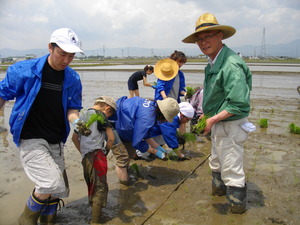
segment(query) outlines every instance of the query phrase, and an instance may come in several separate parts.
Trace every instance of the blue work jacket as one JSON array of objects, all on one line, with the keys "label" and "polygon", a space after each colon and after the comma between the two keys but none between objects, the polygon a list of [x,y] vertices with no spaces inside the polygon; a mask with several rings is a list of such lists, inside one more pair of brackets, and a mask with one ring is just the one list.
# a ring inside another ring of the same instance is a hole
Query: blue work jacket
[{"label": "blue work jacket", "polygon": [[[8,67],[6,76],[0,83],[0,97],[7,101],[15,99],[15,103],[12,110],[9,122],[10,126],[10,130],[13,136],[13,140],[18,147],[19,145],[21,132],[26,119],[29,114],[34,101],[41,87],[42,81],[42,73],[44,65],[49,55],[49,54],[40,58],[18,62],[9,67]],[[82,87],[79,74],[69,67],[66,67],[65,71],[63,88],[62,99],[65,118],[66,132],[63,141],[65,143],[69,134],[70,130],[69,122],[67,118],[67,109],[82,109]]]},{"label": "blue work jacket", "polygon": [[128,98],[125,96],[117,100],[117,111],[116,113],[118,118],[115,123],[115,127],[122,141],[127,142],[131,142],[134,149],[138,149],[142,152],[146,152],[148,150],[149,146],[145,139],[151,138],[151,130],[156,123],[156,114],[157,106],[156,102],[139,97]]},{"label": "blue work jacket", "polygon": [[178,115],[177,114],[174,118],[172,123],[168,122],[163,123],[161,124],[157,124],[152,130],[151,136],[153,137],[161,135],[163,136],[164,140],[168,146],[168,147],[173,149],[178,148],[177,129],[178,128],[180,127],[180,120]]},{"label": "blue work jacket", "polygon": [[[173,84],[175,80],[175,78],[172,79],[168,81],[164,81],[160,79],[157,79],[157,84],[156,86],[154,99],[157,100],[161,100],[163,99],[160,93],[161,91],[165,91],[166,95],[168,96],[173,86]],[[178,72],[179,76],[180,84],[178,85],[180,85],[179,89],[179,93],[182,91],[185,91],[185,79],[184,74],[183,72],[179,70]],[[180,95],[181,97],[180,93],[177,99],[176,99],[180,104]]]}]

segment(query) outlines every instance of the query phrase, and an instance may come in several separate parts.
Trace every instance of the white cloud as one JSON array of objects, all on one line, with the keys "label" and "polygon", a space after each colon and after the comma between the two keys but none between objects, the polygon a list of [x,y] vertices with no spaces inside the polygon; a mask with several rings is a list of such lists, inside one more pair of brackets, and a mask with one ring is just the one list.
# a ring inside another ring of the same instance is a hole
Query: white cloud
[{"label": "white cloud", "polygon": [[196,19],[204,12],[210,12],[216,15],[219,23],[234,26],[237,30],[236,35],[226,41],[230,46],[257,45],[261,44],[263,27],[266,29],[266,43],[271,44],[277,44],[289,42],[299,38],[298,21],[300,21],[300,5],[298,0],[289,0],[285,1],[273,0],[271,5],[269,0],[243,0],[239,1],[233,0],[212,0],[204,4],[198,0],[128,0],[74,0],[70,1],[52,0],[25,0],[21,1],[15,0],[0,0],[0,48],[26,49],[35,48],[46,48],[52,31],[60,27],[70,27],[77,33],[85,49],[93,49],[105,46],[109,48],[117,47],[179,48],[192,47],[181,42],[182,39],[194,31]]}]

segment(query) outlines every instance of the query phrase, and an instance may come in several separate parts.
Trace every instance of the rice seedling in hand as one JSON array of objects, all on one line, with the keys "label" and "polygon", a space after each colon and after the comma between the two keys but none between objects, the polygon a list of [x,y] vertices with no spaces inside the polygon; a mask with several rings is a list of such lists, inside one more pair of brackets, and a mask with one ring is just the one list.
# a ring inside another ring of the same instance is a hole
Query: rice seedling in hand
[{"label": "rice seedling in hand", "polygon": [[87,122],[85,122],[81,120],[76,124],[77,129],[79,133],[85,136],[89,136],[91,134],[91,130],[89,129],[92,124],[97,121],[101,124],[105,123],[105,119],[103,115],[101,114],[92,114]]},{"label": "rice seedling in hand", "polygon": [[204,132],[204,130],[206,126],[206,121],[208,118],[208,116],[205,116],[201,119],[199,119],[197,124],[193,126],[192,131],[192,133],[199,134],[203,134]]},{"label": "rice seedling in hand", "polygon": [[195,134],[193,133],[184,133],[183,136],[187,142],[193,142],[197,140],[195,139],[197,139]]}]

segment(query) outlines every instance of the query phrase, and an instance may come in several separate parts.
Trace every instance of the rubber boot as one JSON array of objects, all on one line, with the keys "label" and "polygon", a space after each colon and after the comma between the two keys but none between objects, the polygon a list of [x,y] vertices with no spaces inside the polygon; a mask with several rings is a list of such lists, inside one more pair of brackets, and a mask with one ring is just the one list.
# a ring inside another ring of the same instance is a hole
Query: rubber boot
[{"label": "rubber boot", "polygon": [[48,225],[55,224],[56,220],[57,209],[59,204],[60,199],[56,198],[58,199],[48,200],[50,201],[46,202],[45,206],[42,211],[40,217],[40,225]]},{"label": "rubber boot", "polygon": [[32,193],[29,198],[25,206],[24,212],[23,212],[18,221],[18,224],[21,225],[37,225],[37,222],[43,208],[44,208],[45,202],[42,202],[36,199]]},{"label": "rubber boot", "polygon": [[100,222],[101,217],[102,213],[102,205],[100,204],[93,203],[92,206],[92,217],[91,224],[99,224]]},{"label": "rubber boot", "polygon": [[235,214],[241,214],[245,212],[246,210],[246,194],[247,188],[246,183],[244,187],[238,187],[228,186],[227,188],[227,192],[226,196],[227,200],[229,203],[230,207],[230,211]]},{"label": "rubber boot", "polygon": [[226,195],[226,187],[222,179],[221,178],[221,173],[219,172],[212,172],[212,195],[217,196],[222,196]]}]

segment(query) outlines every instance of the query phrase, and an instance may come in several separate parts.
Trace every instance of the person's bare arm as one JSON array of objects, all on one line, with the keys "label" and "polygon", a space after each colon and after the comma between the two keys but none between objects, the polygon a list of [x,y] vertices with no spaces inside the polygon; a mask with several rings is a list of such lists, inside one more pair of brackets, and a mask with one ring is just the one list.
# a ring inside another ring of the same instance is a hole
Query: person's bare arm
[{"label": "person's bare arm", "polygon": [[80,141],[77,133],[75,131],[72,136],[72,140],[76,148],[79,152],[81,152],[80,149]]},{"label": "person's bare arm", "polygon": [[143,77],[143,85],[146,86],[150,87],[153,85],[148,82],[146,77]]},{"label": "person's bare arm", "polygon": [[161,91],[160,93],[163,98],[163,99],[167,98],[167,96],[165,92],[166,91]]},{"label": "person's bare arm", "polygon": [[112,147],[115,140],[115,137],[113,131],[111,127],[107,127],[106,130],[107,140],[106,149],[108,150],[112,148],[110,147]]},{"label": "person's bare arm", "polygon": [[153,138],[148,138],[150,139],[146,139],[146,141],[152,148],[156,149],[159,145]]},{"label": "person's bare arm", "polygon": [[73,124],[75,120],[79,118],[79,111],[76,109],[69,109],[67,113],[67,117],[69,121],[69,122]]},{"label": "person's bare arm", "polygon": [[178,130],[181,136],[182,135],[186,133],[186,123],[181,123],[178,129]]}]

